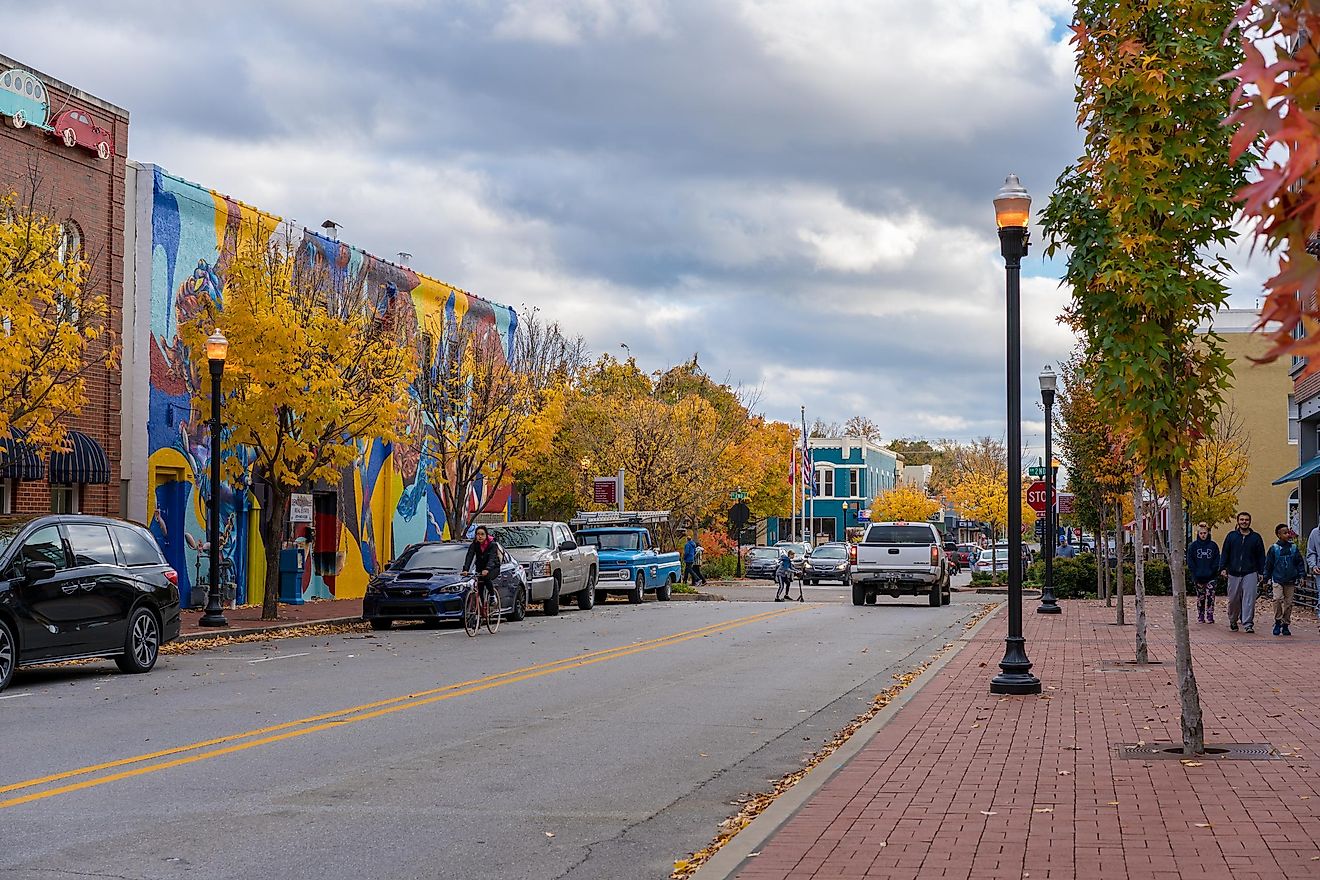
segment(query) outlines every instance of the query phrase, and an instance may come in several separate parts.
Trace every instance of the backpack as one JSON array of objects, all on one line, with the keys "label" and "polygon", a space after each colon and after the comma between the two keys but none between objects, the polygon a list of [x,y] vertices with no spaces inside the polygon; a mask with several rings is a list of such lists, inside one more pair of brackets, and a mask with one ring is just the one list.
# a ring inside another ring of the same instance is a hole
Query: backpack
[{"label": "backpack", "polygon": [[1276,582],[1284,584],[1293,583],[1300,580],[1303,572],[1298,548],[1294,543],[1286,554],[1282,551],[1277,543],[1273,548],[1275,552],[1275,559],[1272,571],[1272,579]]}]

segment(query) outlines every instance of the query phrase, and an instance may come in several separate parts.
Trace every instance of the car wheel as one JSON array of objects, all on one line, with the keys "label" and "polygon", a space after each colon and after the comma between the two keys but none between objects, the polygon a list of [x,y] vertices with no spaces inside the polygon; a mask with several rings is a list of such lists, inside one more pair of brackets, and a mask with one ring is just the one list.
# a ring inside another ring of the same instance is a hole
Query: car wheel
[{"label": "car wheel", "polygon": [[587,586],[577,594],[577,604],[579,609],[584,611],[592,609],[597,599],[597,591],[595,590],[596,574],[594,568],[589,575]]},{"label": "car wheel", "polygon": [[863,606],[866,596],[866,591],[863,585],[852,585],[852,601],[855,606]]},{"label": "car wheel", "polygon": [[116,663],[121,671],[132,674],[146,673],[152,669],[157,661],[160,644],[160,629],[155,615],[147,608],[139,606],[130,614],[123,654],[115,658]]},{"label": "car wheel", "polygon": [[676,581],[674,575],[670,574],[662,585],[657,588],[656,593],[656,597],[658,601],[669,601],[671,597],[672,588]]},{"label": "car wheel", "polygon": [[943,593],[942,604],[945,605],[949,605],[951,602],[951,595],[952,597],[951,586]]},{"label": "car wheel", "polygon": [[110,157],[110,149],[108,143],[103,141],[98,143],[96,151],[99,159],[105,160]]},{"label": "car wheel", "polygon": [[77,145],[77,141],[76,134],[72,128],[65,128],[61,134],[62,140],[66,147],[73,147]]},{"label": "car wheel", "polygon": [[369,622],[371,629],[375,631],[382,631],[392,629],[393,620],[388,618],[371,618]]},{"label": "car wheel", "polygon": [[645,589],[645,577],[643,573],[639,572],[636,577],[634,588],[628,593],[629,602],[633,604],[639,604],[643,602]]},{"label": "car wheel", "polygon": [[942,581],[938,581],[932,586],[928,597],[930,606],[934,607],[938,607],[942,605],[943,589]]},{"label": "car wheel", "polygon": [[559,613],[560,607],[560,598],[561,580],[560,575],[555,574],[553,583],[552,594],[543,601],[543,611],[546,616],[555,616]]},{"label": "car wheel", "polygon": [[16,129],[22,129],[28,124],[24,113],[20,110],[13,112],[10,120],[12,125]]},{"label": "car wheel", "polygon": [[527,605],[527,594],[525,588],[519,587],[515,594],[512,607],[508,612],[507,619],[514,622],[522,621],[526,617]]},{"label": "car wheel", "polygon": [[18,657],[17,643],[12,629],[4,619],[0,617],[0,691],[7,687],[11,680],[17,665]]}]

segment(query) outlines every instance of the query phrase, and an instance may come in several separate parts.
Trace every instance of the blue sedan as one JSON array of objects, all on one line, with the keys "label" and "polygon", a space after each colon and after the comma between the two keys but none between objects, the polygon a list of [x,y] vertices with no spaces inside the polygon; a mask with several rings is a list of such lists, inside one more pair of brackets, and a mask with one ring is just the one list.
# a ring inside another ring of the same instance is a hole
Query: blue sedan
[{"label": "blue sedan", "polygon": [[[476,586],[474,578],[461,574],[469,545],[464,542],[425,542],[410,546],[384,570],[369,581],[363,601],[363,618],[376,630],[389,629],[395,620],[418,620],[433,624],[445,621],[461,622],[465,595]],[[499,592],[505,619],[515,621],[522,620],[526,613],[528,591],[522,568],[501,548],[501,568],[492,580]]]}]

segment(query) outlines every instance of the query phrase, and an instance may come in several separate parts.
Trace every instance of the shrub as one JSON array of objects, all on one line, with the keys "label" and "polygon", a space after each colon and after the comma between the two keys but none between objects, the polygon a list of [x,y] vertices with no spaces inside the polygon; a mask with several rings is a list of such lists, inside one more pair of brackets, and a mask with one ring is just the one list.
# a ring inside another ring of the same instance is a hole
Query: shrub
[{"label": "shrub", "polygon": [[702,566],[702,573],[709,579],[729,579],[735,577],[738,565],[738,558],[736,552],[714,557],[707,556]]}]

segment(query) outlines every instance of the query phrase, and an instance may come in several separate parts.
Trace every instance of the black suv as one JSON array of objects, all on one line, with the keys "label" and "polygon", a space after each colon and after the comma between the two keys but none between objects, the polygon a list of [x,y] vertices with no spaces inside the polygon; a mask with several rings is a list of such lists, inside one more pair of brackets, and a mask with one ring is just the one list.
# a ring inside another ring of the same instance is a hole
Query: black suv
[{"label": "black suv", "polygon": [[177,637],[181,628],[177,574],[165,561],[152,535],[142,527],[115,519],[81,515],[0,516],[0,691],[9,684],[17,666],[81,658],[112,657],[123,672],[146,673],[156,664],[159,646]]}]

